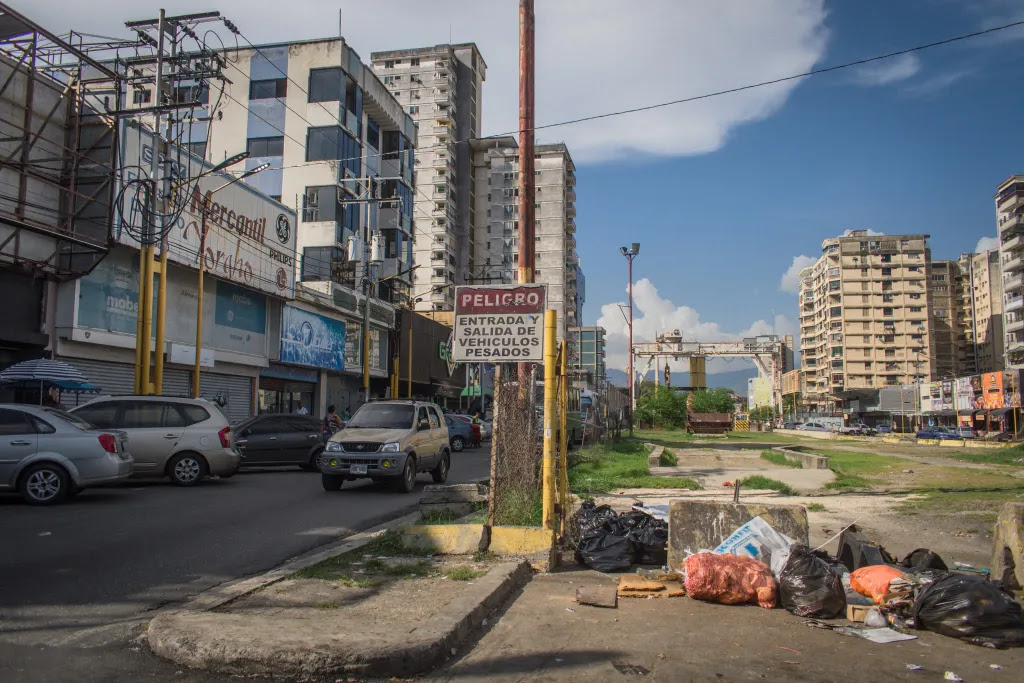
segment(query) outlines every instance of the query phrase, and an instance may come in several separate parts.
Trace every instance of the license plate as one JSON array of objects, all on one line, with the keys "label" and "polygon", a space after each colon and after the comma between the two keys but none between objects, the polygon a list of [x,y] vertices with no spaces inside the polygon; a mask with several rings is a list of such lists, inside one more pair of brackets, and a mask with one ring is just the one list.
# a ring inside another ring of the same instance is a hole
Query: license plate
[{"label": "license plate", "polygon": [[368,473],[368,465],[364,464],[353,464],[350,468],[350,473],[356,475],[364,475]]}]

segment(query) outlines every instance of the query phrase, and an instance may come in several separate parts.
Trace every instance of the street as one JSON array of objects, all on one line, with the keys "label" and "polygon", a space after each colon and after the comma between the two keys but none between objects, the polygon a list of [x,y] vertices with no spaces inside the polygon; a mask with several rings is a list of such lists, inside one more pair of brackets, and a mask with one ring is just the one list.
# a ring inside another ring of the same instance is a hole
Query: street
[{"label": "street", "polygon": [[[419,490],[432,481],[427,474],[419,475],[416,494],[404,495],[369,481],[347,482],[339,493],[324,492],[317,474],[289,469],[244,471],[228,480],[211,479],[194,488],[177,488],[163,481],[133,481],[119,488],[89,490],[64,505],[48,508],[30,507],[13,495],[0,496],[0,544],[5,550],[0,556],[0,680],[129,680],[143,675],[168,676],[177,669],[144,653],[128,651],[124,643],[144,625],[146,613],[165,605],[181,602],[220,583],[267,570],[297,555],[411,510],[419,501]],[[488,476],[489,450],[485,448],[454,453],[449,483],[463,483]]]}]

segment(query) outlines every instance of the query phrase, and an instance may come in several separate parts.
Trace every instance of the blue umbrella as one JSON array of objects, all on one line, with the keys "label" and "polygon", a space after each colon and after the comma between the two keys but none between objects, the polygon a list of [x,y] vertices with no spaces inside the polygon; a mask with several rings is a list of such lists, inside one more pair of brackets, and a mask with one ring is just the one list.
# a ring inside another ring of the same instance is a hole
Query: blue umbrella
[{"label": "blue umbrella", "polygon": [[67,389],[73,387],[79,391],[99,391],[98,387],[88,384],[87,378],[76,368],[66,363],[59,361],[47,359],[37,359],[22,362],[12,366],[0,372],[0,383],[38,383],[40,391],[40,404],[42,404],[44,383],[48,383]]}]

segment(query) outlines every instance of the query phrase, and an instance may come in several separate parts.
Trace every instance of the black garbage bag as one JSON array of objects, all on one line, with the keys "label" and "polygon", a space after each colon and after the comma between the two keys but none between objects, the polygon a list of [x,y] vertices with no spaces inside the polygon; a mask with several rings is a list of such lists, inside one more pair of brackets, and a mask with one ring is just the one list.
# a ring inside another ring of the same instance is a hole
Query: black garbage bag
[{"label": "black garbage bag", "polygon": [[846,595],[841,576],[833,568],[827,556],[823,553],[811,551],[806,545],[795,545],[786,564],[778,577],[780,588],[780,601],[783,608],[798,616],[807,617],[833,618],[844,614],[846,609]]},{"label": "black garbage bag", "polygon": [[981,577],[950,572],[941,576],[920,591],[913,606],[913,617],[915,628],[926,630],[961,639],[974,644],[997,648],[1024,646],[1024,617],[1021,606],[996,583]]},{"label": "black garbage bag", "polygon": [[641,528],[630,532],[629,539],[633,542],[637,555],[637,561],[664,566],[667,562],[668,527],[666,522],[652,518],[650,522]]},{"label": "black garbage bag", "polygon": [[905,557],[901,563],[903,567],[920,571],[931,570],[937,570],[946,571],[948,568],[940,556],[935,552],[925,548],[921,548],[913,551]]},{"label": "black garbage bag", "polygon": [[609,519],[599,526],[588,528],[582,532],[575,553],[576,562],[601,572],[619,571],[628,569],[634,561],[635,547],[628,537],[628,531],[615,519]]},{"label": "black garbage bag", "polygon": [[579,533],[592,528],[599,526],[609,520],[616,520],[618,516],[616,512],[608,505],[596,506],[592,499],[584,502],[574,516],[576,527]]}]

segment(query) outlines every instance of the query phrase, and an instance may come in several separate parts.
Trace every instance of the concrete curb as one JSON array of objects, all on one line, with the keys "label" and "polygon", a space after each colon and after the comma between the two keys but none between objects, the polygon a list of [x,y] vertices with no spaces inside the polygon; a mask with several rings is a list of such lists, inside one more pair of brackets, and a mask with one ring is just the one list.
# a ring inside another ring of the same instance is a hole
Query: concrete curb
[{"label": "concrete curb", "polygon": [[[155,654],[185,666],[235,675],[302,676],[349,674],[368,676],[413,676],[438,666],[481,625],[485,617],[502,604],[513,591],[526,583],[533,573],[527,561],[517,561],[498,565],[462,594],[412,631],[394,630],[392,642],[382,636],[331,632],[312,618],[255,618],[250,615],[208,612],[182,611],[159,616],[150,623],[148,636],[150,646]],[[260,628],[260,621],[266,622],[269,628]]]},{"label": "concrete curb", "polygon": [[383,523],[334,543],[322,546],[293,559],[278,567],[256,576],[238,580],[207,590],[173,611],[203,611],[215,609],[274,583],[281,581],[296,572],[335,556],[361,547],[383,532],[393,528],[414,524],[422,517],[418,511]]},{"label": "concrete curb", "polygon": [[804,469],[829,469],[829,457],[809,453],[805,453],[790,446],[778,446],[771,449],[781,453],[788,459],[794,462],[799,462]]},{"label": "concrete curb", "polygon": [[652,444],[654,443],[644,443],[646,448],[650,449],[647,459],[648,470],[648,474],[652,468],[660,467],[660,458],[665,449],[663,446]]}]

